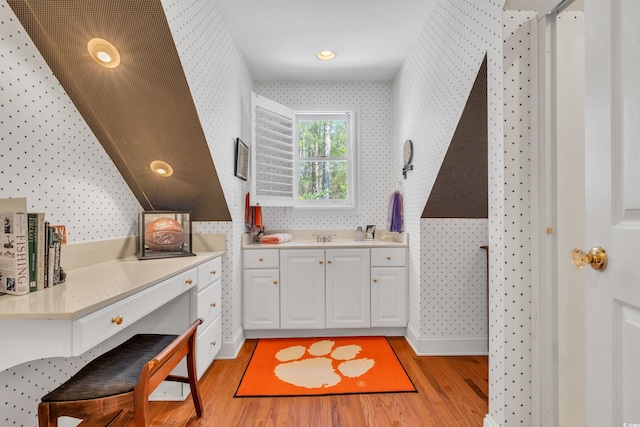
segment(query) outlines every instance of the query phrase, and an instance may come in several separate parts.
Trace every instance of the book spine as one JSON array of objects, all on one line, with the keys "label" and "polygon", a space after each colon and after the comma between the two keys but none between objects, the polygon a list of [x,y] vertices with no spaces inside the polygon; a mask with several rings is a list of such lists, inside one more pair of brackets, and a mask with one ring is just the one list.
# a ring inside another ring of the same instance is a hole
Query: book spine
[{"label": "book spine", "polygon": [[32,292],[37,290],[37,241],[38,237],[37,232],[37,214],[32,213],[28,213],[28,254],[29,276],[29,291]]},{"label": "book spine", "polygon": [[60,283],[60,268],[61,246],[61,240],[58,233],[53,232],[53,247],[54,251],[53,272],[53,278],[52,282],[54,286]]},{"label": "book spine", "polygon": [[45,213],[38,213],[37,230],[38,235],[37,246],[37,289],[39,290],[44,289],[45,285]]},{"label": "book spine", "polygon": [[[21,199],[20,201],[24,200],[24,205],[16,206],[16,199],[5,199],[2,201],[8,205],[7,210],[2,212],[4,232],[7,242],[3,244],[3,248],[2,255],[0,259],[0,292],[16,295],[23,295],[29,293],[28,231],[26,207],[26,199]],[[0,203],[0,211],[5,208]]]},{"label": "book spine", "polygon": [[45,221],[44,240],[44,288],[50,287],[49,261],[50,249],[49,251],[50,239],[50,226],[49,222]]}]

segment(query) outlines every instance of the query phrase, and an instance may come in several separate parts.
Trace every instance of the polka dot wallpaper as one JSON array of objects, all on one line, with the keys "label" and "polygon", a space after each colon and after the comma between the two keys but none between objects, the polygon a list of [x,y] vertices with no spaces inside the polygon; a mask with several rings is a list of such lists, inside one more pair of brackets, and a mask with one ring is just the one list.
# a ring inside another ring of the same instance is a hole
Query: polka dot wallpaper
[{"label": "polka dot wallpaper", "polygon": [[232,342],[242,333],[241,272],[240,235],[245,232],[244,219],[244,198],[248,189],[247,182],[234,177],[235,140],[239,137],[245,141],[250,141],[250,96],[253,86],[253,80],[235,43],[231,37],[229,29],[217,3],[205,0],[180,1],[176,0],[163,2],[170,27],[215,165],[225,196],[226,202],[232,217],[233,222],[194,222],[194,232],[226,234],[227,254],[223,256],[222,297],[222,318],[223,342]]},{"label": "polka dot wallpaper", "polygon": [[285,230],[310,229],[339,229],[354,230],[358,227],[376,223],[380,229],[386,228],[389,199],[395,187],[392,176],[399,180],[398,173],[403,166],[399,159],[396,163],[390,161],[391,131],[392,118],[391,91],[391,84],[386,82],[352,83],[282,83],[256,82],[255,92],[270,99],[293,108],[339,106],[353,106],[359,109],[359,152],[362,168],[360,172],[361,214],[312,214],[307,211],[303,216],[285,208],[263,207],[263,220],[266,229]]},{"label": "polka dot wallpaper", "polygon": [[421,326],[422,336],[437,337],[481,338],[487,339],[487,252],[480,247],[488,244],[487,219],[424,219],[420,222],[422,227],[421,240],[421,282],[425,291],[422,295],[421,308]]},{"label": "polka dot wallpaper", "polygon": [[[92,134],[7,4],[0,0],[0,197],[27,196],[30,210],[46,212],[50,221],[66,224],[70,243],[117,238],[136,234],[135,223],[140,206],[100,144]],[[248,138],[249,102],[253,81],[239,51],[231,38],[225,22],[216,3],[203,0],[162,2],[225,194],[234,223],[194,223],[194,232],[227,234],[227,253],[223,258],[223,341],[235,341],[241,332],[240,234],[244,233],[244,195],[248,189],[245,182],[234,177],[233,166],[235,137]],[[79,357],[37,360],[0,373],[0,384],[11,399],[0,399],[0,425],[35,426],[38,400],[105,349],[98,347]]]},{"label": "polka dot wallpaper", "polygon": [[141,207],[120,174],[114,172],[115,166],[72,103],[8,5],[2,0],[0,9],[0,197],[27,197],[28,209],[33,212],[46,212],[48,221],[66,225],[68,242],[72,243],[119,238],[135,234],[135,219]]},{"label": "polka dot wallpaper", "polygon": [[[442,334],[455,334],[469,326],[460,320],[452,326],[439,320],[443,310],[451,309],[447,299],[442,297],[445,286],[431,279],[448,276],[448,264],[465,265],[474,258],[456,249],[468,239],[474,246],[474,224],[460,223],[453,230],[442,219],[436,224],[419,218],[452,135],[483,56],[486,51],[488,63],[489,216],[487,223],[491,285],[489,294],[490,348],[490,407],[487,422],[493,425],[530,425],[531,410],[529,317],[530,313],[528,256],[529,252],[528,207],[529,136],[528,41],[526,34],[519,34],[509,45],[513,50],[502,49],[502,1],[447,0],[439,3],[393,84],[394,134],[393,143],[397,144],[396,154],[405,138],[414,140],[414,168],[404,183],[406,228],[413,242],[421,242],[410,249],[409,291],[410,313],[409,329],[419,338],[428,338]],[[436,237],[430,231],[438,228],[458,233],[458,239],[448,240],[441,249],[447,252],[444,266],[426,270],[429,252],[425,251]],[[503,74],[503,66],[508,68],[510,61],[503,58],[503,54],[520,62],[522,74]],[[515,139],[505,140],[506,128],[511,126],[520,131]],[[456,307],[474,315],[479,315],[481,307]],[[509,103],[503,107],[503,98]],[[431,308],[443,306],[440,311]]]},{"label": "polka dot wallpaper", "polygon": [[504,12],[503,20],[504,90],[503,109],[504,113],[504,154],[503,158],[504,184],[503,190],[504,204],[503,218],[504,252],[503,288],[499,296],[500,300],[495,309],[500,309],[501,316],[500,325],[504,325],[504,335],[501,342],[494,342],[504,357],[504,397],[504,426],[529,425],[531,414],[531,346],[530,342],[531,302],[531,271],[530,258],[531,254],[530,231],[530,181],[532,138],[531,132],[532,96],[531,46],[530,21],[536,15],[531,12]]}]

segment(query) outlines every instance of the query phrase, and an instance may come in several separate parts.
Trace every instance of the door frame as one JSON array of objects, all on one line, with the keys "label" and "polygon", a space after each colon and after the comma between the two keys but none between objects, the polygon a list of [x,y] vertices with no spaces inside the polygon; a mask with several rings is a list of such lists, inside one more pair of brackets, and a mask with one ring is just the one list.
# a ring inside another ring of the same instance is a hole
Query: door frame
[{"label": "door frame", "polygon": [[533,97],[532,118],[536,125],[532,127],[532,140],[538,140],[537,150],[532,150],[531,191],[531,278],[532,296],[531,319],[532,395],[532,425],[544,427],[555,427],[559,426],[558,321],[558,305],[557,296],[558,280],[557,197],[557,128],[555,54],[556,26],[557,15],[572,4],[575,0],[548,0],[538,9],[537,22],[532,22],[532,59],[533,71],[537,78],[532,80],[533,92],[538,95]]}]

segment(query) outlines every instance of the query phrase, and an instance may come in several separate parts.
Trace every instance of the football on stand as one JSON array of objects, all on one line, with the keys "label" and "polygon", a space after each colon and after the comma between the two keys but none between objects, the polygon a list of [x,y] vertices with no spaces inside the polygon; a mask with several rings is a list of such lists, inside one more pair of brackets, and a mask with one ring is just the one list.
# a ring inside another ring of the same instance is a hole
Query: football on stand
[{"label": "football on stand", "polygon": [[145,243],[148,248],[153,251],[181,251],[184,243],[184,229],[178,221],[170,218],[158,218],[148,223],[145,228]]}]

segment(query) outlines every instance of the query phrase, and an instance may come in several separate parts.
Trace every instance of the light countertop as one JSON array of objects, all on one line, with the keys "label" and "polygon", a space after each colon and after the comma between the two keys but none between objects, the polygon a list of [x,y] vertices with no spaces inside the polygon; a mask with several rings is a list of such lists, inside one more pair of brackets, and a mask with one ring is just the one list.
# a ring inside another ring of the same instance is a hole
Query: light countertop
[{"label": "light countertop", "polygon": [[75,319],[143,290],[216,257],[223,255],[225,251],[202,251],[193,256],[145,260],[139,260],[135,255],[72,269],[67,272],[66,283],[20,296],[8,295],[0,296],[0,319],[53,319],[62,320]]},{"label": "light countertop", "polygon": [[401,247],[408,247],[408,243],[377,240],[354,241],[340,240],[335,240],[331,242],[303,241],[293,241],[277,244],[250,243],[243,245],[243,249],[311,249],[364,248],[378,248]]},{"label": "light countertop", "polygon": [[[277,244],[265,244],[250,241],[252,236],[247,232],[243,237],[242,249],[319,249],[342,248],[398,248],[409,247],[409,237],[407,233],[390,233],[382,231],[378,231],[375,239],[369,239],[361,241],[355,241],[355,232],[350,230],[340,230],[322,231],[297,230],[282,232],[292,234],[292,240],[288,242]],[[331,242],[317,242],[317,236],[331,236]]]}]

